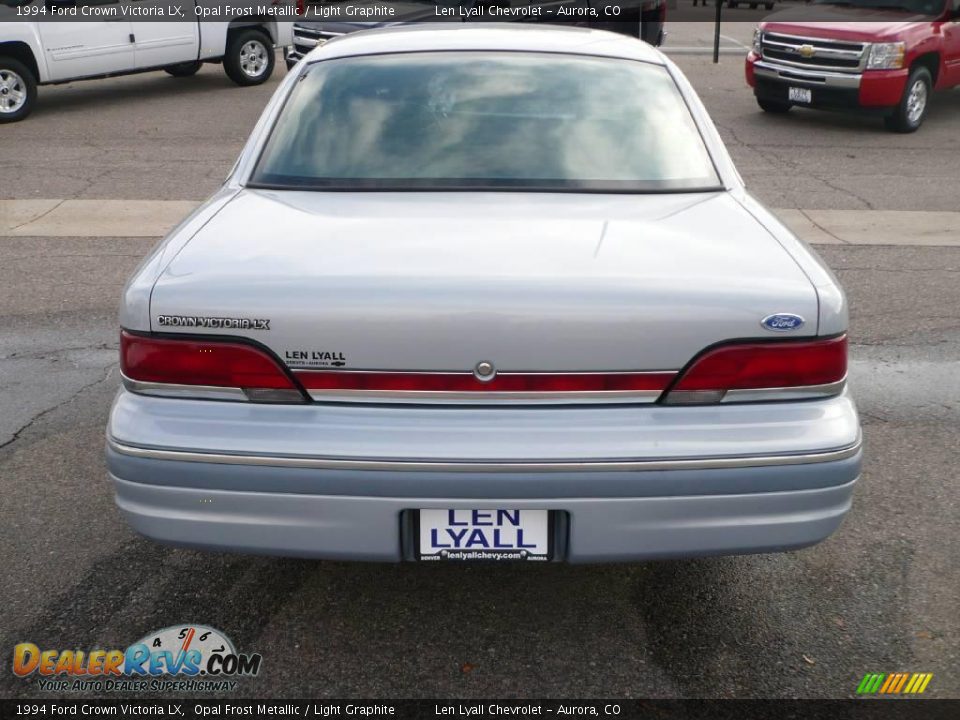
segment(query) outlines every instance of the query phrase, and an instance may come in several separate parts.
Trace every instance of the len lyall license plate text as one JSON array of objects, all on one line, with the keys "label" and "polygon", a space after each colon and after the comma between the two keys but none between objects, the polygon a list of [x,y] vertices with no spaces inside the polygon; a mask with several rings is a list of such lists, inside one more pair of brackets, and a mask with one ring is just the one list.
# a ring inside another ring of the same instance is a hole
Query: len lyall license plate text
[{"label": "len lyall license plate text", "polygon": [[549,511],[543,510],[496,509],[424,509],[419,511],[419,559],[428,561],[437,560],[517,560],[544,561],[549,559]]}]

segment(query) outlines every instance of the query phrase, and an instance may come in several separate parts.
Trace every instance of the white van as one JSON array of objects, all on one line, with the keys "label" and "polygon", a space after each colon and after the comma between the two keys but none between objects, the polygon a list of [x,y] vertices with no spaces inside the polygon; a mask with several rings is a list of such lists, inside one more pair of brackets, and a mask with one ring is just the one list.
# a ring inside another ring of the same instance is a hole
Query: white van
[{"label": "white van", "polygon": [[[292,45],[292,23],[284,21],[283,8],[294,8],[294,0],[279,0],[269,7],[271,15],[256,14],[257,4],[250,3],[250,14],[236,8],[244,3],[236,2],[231,5],[203,0],[0,0],[0,123],[22,121],[36,105],[37,86],[162,69],[177,78],[195,74],[205,62],[222,63],[226,74],[241,87],[263,83],[271,76],[275,63],[275,48]],[[184,20],[168,19],[171,5],[182,8]],[[206,19],[216,7],[222,20]],[[146,17],[154,21],[137,20]]]}]

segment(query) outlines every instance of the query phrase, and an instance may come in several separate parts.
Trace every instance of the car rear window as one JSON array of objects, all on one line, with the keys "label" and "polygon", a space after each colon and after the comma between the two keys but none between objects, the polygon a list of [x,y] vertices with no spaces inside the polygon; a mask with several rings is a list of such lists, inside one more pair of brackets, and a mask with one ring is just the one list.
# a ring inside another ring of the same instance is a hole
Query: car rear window
[{"label": "car rear window", "polygon": [[705,145],[673,78],[664,67],[636,61],[541,53],[426,52],[331,59],[313,64],[290,95],[263,150],[250,185],[272,188],[402,190],[509,189],[629,192],[715,190],[721,185]]}]

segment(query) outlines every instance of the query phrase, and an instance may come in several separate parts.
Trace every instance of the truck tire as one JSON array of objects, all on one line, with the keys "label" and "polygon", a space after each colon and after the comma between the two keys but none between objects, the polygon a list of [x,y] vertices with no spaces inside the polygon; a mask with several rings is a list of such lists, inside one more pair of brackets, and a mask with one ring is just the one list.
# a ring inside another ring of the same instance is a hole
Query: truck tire
[{"label": "truck tire", "polygon": [[193,76],[201,69],[202,63],[198,61],[188,62],[170,66],[164,68],[165,72],[174,77],[180,78]]},{"label": "truck tire", "polygon": [[757,102],[759,106],[764,112],[774,114],[783,114],[789,112],[792,106],[789,102],[776,101],[758,97]]},{"label": "truck tire", "polygon": [[275,61],[275,54],[272,41],[262,30],[248,29],[237,32],[230,37],[223,62],[225,73],[239,86],[251,86],[261,84],[270,78],[274,69]]},{"label": "truck tire", "polygon": [[18,60],[7,57],[0,57],[0,123],[10,123],[22,120],[31,113],[36,103],[37,91],[37,82],[31,70]]},{"label": "truck tire", "polygon": [[900,133],[911,133],[916,131],[922,124],[926,116],[933,85],[931,73],[926,67],[920,66],[913,69],[908,78],[901,101],[891,115],[885,118],[885,124],[889,130]]}]

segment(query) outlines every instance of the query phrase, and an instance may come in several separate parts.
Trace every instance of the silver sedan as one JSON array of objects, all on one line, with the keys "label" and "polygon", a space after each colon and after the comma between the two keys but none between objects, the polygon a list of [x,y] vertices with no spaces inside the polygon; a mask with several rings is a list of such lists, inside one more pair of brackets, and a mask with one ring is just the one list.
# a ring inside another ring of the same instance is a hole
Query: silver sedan
[{"label": "silver sedan", "polygon": [[271,100],[224,187],[155,248],[126,286],[120,315],[123,382],[109,420],[107,458],[118,506],[134,529],[163,543],[221,550],[375,561],[603,561],[776,551],[816,544],[837,529],[849,507],[861,464],[861,434],[854,404],[846,388],[847,308],[840,286],[818,257],[748,194],[703,106],[682,73],[657,50],[639,41],[599,31],[546,27],[419,27],[362,32],[327,43],[296,65]]}]

